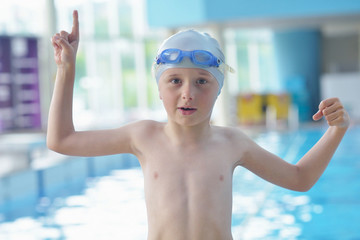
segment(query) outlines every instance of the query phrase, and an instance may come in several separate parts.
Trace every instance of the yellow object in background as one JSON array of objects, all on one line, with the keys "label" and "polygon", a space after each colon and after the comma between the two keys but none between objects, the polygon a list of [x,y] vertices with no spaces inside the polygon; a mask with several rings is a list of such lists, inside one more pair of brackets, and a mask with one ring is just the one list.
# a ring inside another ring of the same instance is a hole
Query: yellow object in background
[{"label": "yellow object in background", "polygon": [[288,117],[288,113],[291,101],[290,97],[288,94],[284,93],[282,94],[268,94],[266,98],[266,106],[269,107],[273,107],[276,111],[276,118],[279,119],[287,119]]},{"label": "yellow object in background", "polygon": [[238,119],[241,124],[258,124],[262,122],[263,122],[264,117],[263,108],[263,99],[262,95],[250,93],[251,94],[243,94],[238,96],[237,101],[237,115]]},{"label": "yellow object in background", "polygon": [[265,112],[267,108],[272,108],[276,114],[276,120],[284,120],[288,119],[289,112],[289,108],[291,103],[291,99],[290,95],[286,93],[278,94],[270,94],[272,93],[262,95],[253,93],[246,94],[242,94],[237,97],[237,117],[240,124],[259,124],[264,123],[265,119]]}]

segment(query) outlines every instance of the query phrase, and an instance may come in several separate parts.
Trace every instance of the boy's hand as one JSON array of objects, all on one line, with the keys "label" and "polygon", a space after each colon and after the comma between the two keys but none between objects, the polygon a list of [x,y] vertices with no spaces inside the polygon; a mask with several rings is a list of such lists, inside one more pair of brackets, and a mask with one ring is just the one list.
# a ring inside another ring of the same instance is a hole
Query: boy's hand
[{"label": "boy's hand", "polygon": [[61,31],[60,33],[56,33],[51,39],[54,50],[54,56],[56,64],[60,67],[64,67],[73,64],[75,64],[76,54],[78,48],[79,40],[79,28],[78,13],[75,9],[73,12],[73,23],[72,30],[70,34],[69,33],[65,31]]},{"label": "boy's hand", "polygon": [[349,117],[347,112],[338,98],[331,98],[324,100],[320,103],[318,112],[313,115],[313,120],[317,121],[321,119],[324,116],[327,121],[329,126],[334,126],[342,128],[347,128],[349,125]]}]

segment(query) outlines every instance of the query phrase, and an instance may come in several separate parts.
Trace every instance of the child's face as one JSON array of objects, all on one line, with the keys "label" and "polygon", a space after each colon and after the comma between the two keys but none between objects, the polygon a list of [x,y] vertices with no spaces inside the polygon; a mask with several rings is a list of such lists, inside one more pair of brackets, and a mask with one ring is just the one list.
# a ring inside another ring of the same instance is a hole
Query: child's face
[{"label": "child's face", "polygon": [[188,126],[193,126],[200,123],[209,122],[214,104],[217,98],[219,86],[215,78],[208,71],[197,68],[170,68],[161,75],[159,82],[159,93],[160,97],[163,101],[163,103],[168,115],[169,121],[172,120],[181,125]]}]

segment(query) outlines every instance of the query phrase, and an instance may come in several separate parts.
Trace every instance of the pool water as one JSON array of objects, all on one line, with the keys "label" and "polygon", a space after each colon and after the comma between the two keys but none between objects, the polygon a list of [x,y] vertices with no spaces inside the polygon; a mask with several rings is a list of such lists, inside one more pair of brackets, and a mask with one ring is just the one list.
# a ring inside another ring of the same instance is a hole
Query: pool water
[{"label": "pool water", "polygon": [[[358,221],[360,212],[360,127],[350,129],[343,140],[329,166],[323,175],[312,189],[305,193],[291,191],[278,187],[266,182],[245,169],[237,168],[234,173],[233,188],[233,211],[232,228],[234,239],[356,239],[360,239],[360,225]],[[31,216],[18,217],[9,221],[5,218],[0,219],[0,239],[10,240],[55,239],[145,239],[147,231],[146,214],[143,189],[143,176],[140,168],[114,169],[109,176],[91,177],[86,179],[86,187],[77,194],[63,197],[51,197],[43,196],[39,198],[35,209],[36,213]],[[323,130],[308,129],[303,131],[283,133],[264,133],[256,137],[256,141],[265,148],[291,162],[295,162],[323,135]]]},{"label": "pool water", "polygon": [[[275,186],[260,179],[244,169],[236,169],[234,178],[236,182],[237,175],[242,175],[246,181],[240,183],[234,182],[233,233],[235,239],[330,239],[360,239],[360,224],[358,220],[360,211],[360,128],[352,128],[345,136],[324,174],[310,191],[304,193],[291,191]],[[295,134],[287,134],[277,135],[267,134],[258,138],[259,143],[290,162],[295,162],[309,150],[322,135],[323,131],[315,130],[299,131]],[[245,192],[240,188],[246,188]],[[242,203],[238,206],[237,202]]]}]

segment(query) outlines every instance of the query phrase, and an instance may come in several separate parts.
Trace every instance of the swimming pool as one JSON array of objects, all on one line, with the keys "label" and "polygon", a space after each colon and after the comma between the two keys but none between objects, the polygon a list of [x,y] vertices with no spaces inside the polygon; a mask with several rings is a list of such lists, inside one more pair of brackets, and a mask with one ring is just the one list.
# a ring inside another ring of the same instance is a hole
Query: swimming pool
[{"label": "swimming pool", "polygon": [[[233,233],[235,239],[338,239],[360,239],[360,225],[358,216],[360,211],[360,127],[350,130],[344,138],[323,176],[319,180],[311,190],[305,193],[287,190],[265,182],[252,174],[241,169],[234,175],[244,174],[246,181],[240,184],[234,183]],[[267,134],[258,138],[259,143],[264,146],[269,145],[269,140],[274,138],[268,148],[273,150],[290,162],[294,162],[308,150],[322,135],[323,131],[313,129],[290,134],[275,135]],[[244,197],[248,205],[237,207],[235,202],[243,202]],[[242,187],[246,189],[251,188],[252,199],[248,199],[248,190],[241,191]],[[241,209],[247,209],[244,214]],[[236,189],[240,189],[239,193]]]},{"label": "swimming pool", "polygon": [[[25,174],[37,176],[41,181],[36,183],[41,191],[37,191],[35,198],[24,198],[20,203],[6,203],[5,199],[0,203],[0,239],[106,239],[144,239],[147,233],[146,212],[144,200],[142,172],[135,160],[128,156],[112,156],[101,158],[76,158],[50,170],[40,170]],[[233,215],[232,228],[234,239],[360,239],[360,224],[357,220],[360,212],[360,127],[350,129],[345,137],[328,168],[318,182],[309,192],[300,193],[282,189],[264,181],[245,169],[237,168],[234,173],[233,190]],[[260,134],[255,138],[259,144],[293,163],[302,155],[319,139],[324,131],[317,129],[307,129],[298,132],[276,133],[271,132]],[[23,209],[24,217],[15,209],[30,201],[31,211]],[[79,174],[80,169],[85,169],[86,173]],[[15,211],[5,211],[10,207]],[[109,169],[115,169],[106,175]],[[59,186],[62,181],[65,185]]]}]

